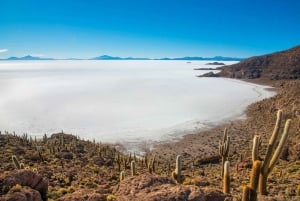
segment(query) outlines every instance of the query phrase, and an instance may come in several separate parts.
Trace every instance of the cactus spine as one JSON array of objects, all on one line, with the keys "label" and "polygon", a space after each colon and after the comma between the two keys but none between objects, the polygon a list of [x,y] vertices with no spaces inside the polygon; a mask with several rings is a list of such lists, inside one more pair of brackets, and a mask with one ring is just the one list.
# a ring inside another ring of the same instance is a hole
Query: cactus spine
[{"label": "cactus spine", "polygon": [[21,169],[21,166],[15,154],[14,156],[13,154],[12,159],[14,164],[17,169]]},{"label": "cactus spine", "polygon": [[131,176],[135,176],[136,174],[136,170],[135,161],[131,161]]},{"label": "cactus spine", "polygon": [[225,128],[223,138],[223,140],[219,142],[219,154],[222,158],[222,165],[221,174],[222,178],[224,174],[224,164],[226,160],[227,162],[229,150],[230,138],[227,133],[227,128]]},{"label": "cactus spine", "polygon": [[230,162],[228,161],[227,160],[224,164],[224,169],[223,184],[223,193],[228,194],[230,193],[230,170],[229,172]]},{"label": "cactus spine", "polygon": [[[271,138],[270,138],[265,158],[262,165],[259,180],[259,190],[260,194],[265,195],[267,195],[267,189],[266,191],[267,182],[267,178],[270,172],[271,172],[275,165],[278,160],[280,154],[287,139],[290,126],[291,122],[290,118],[286,121],[284,129],[280,139],[279,141],[279,132],[280,126],[282,119],[282,112],[280,109],[277,114],[277,118],[276,122]],[[275,146],[278,142],[278,146],[276,148]]]}]

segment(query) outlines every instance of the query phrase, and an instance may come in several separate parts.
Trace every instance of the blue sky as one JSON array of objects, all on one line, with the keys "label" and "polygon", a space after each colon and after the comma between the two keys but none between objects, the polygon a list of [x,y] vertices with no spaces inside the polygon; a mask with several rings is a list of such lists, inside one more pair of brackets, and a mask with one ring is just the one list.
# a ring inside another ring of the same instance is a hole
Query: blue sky
[{"label": "blue sky", "polygon": [[106,54],[125,57],[129,56],[158,58],[159,57],[204,56],[214,56],[219,55],[237,57],[246,57],[268,53],[289,48],[300,44],[300,1],[294,0],[194,0],[84,0],[0,0],[0,58],[5,58],[11,56],[23,56],[28,54],[45,57],[66,58],[72,57],[83,58],[88,58]]}]

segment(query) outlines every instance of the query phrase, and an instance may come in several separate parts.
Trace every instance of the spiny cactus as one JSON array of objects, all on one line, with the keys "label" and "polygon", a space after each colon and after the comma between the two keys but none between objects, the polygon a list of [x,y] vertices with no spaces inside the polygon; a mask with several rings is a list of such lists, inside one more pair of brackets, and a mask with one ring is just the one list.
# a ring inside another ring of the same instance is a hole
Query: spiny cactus
[{"label": "spiny cactus", "polygon": [[258,161],[259,155],[259,147],[261,143],[261,139],[259,135],[255,135],[253,140],[252,155],[252,160],[253,164],[257,159]]},{"label": "spiny cactus", "polygon": [[122,171],[120,173],[120,181],[123,181],[125,178],[125,173],[126,172]]},{"label": "spiny cactus", "polygon": [[243,191],[242,201],[256,201],[257,199],[257,192],[258,184],[260,173],[262,162],[258,160],[256,160],[253,164],[250,176],[250,185],[246,186],[244,186]]},{"label": "spiny cactus", "polygon": [[258,160],[256,160],[253,164],[250,177],[250,186],[253,190],[257,191],[259,178],[260,174],[260,173],[262,162]]},{"label": "spiny cactus", "polygon": [[281,153],[288,136],[289,128],[290,128],[291,120],[289,119],[286,121],[284,129],[280,139],[279,138],[279,133],[280,127],[282,120],[282,112],[280,109],[277,114],[277,118],[276,122],[271,138],[270,138],[265,158],[262,164],[259,180],[259,190],[260,194],[265,195],[267,195],[267,189],[266,191],[267,183],[267,179],[270,172],[271,172],[279,158],[280,154]]},{"label": "spiny cactus", "polygon": [[14,164],[17,169],[21,169],[21,166],[16,156],[17,155],[12,155],[12,159]]},{"label": "spiny cactus", "polygon": [[224,173],[224,164],[226,160],[227,162],[229,150],[230,138],[228,135],[227,130],[227,128],[225,128],[223,138],[223,140],[219,142],[219,154],[222,158],[222,164],[221,173],[221,177],[223,177]]},{"label": "spiny cactus", "polygon": [[175,169],[172,173],[172,178],[176,181],[178,182],[176,183],[181,183],[183,179],[182,178],[181,172],[182,166],[182,161],[181,163],[182,156],[180,155],[179,154],[176,158],[176,165]]},{"label": "spiny cactus", "polygon": [[149,173],[151,173],[151,175],[154,171],[155,173],[155,163],[156,155],[154,155],[152,159],[149,161],[147,165]]},{"label": "spiny cactus", "polygon": [[20,163],[20,169],[25,169],[25,164],[24,163]]},{"label": "spiny cactus", "polygon": [[229,171],[230,166],[230,162],[228,161],[227,160],[224,164],[224,169],[223,184],[223,193],[228,194],[230,193],[230,169]]},{"label": "spiny cactus", "polygon": [[136,170],[135,161],[131,161],[131,176],[135,176],[136,174]]},{"label": "spiny cactus", "polygon": [[300,196],[300,183],[297,187],[296,191],[296,195],[299,196]]}]

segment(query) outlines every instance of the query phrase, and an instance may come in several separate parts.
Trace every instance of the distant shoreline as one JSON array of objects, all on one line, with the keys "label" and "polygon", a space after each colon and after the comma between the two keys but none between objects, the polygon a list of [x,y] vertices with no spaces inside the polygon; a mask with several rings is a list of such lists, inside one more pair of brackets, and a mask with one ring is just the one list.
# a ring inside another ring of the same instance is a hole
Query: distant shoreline
[{"label": "distant shoreline", "polygon": [[[219,157],[216,146],[218,146],[218,143],[222,136],[224,128],[228,128],[232,139],[234,139],[235,143],[239,143],[243,139],[245,134],[240,131],[247,129],[255,133],[249,126],[247,122],[252,118],[249,113],[249,108],[254,106],[262,101],[271,99],[279,93],[276,94],[268,98],[263,100],[257,101],[247,106],[247,109],[243,113],[243,115],[246,115],[246,118],[233,118],[229,119],[211,127],[198,132],[192,133],[187,133],[180,138],[176,141],[172,141],[159,143],[156,144],[151,151],[151,154],[162,155],[165,160],[167,160],[170,158],[175,158],[179,154],[186,153],[189,159],[185,160],[195,160],[196,157],[199,160],[204,162],[208,160],[208,163],[212,163],[209,161]],[[227,78],[233,81],[243,81],[250,84],[255,84],[264,86],[268,87],[264,90],[275,92],[278,92],[279,88],[274,86],[274,82],[267,80],[262,79],[258,80],[242,80]],[[251,141],[251,138],[248,140]]]}]

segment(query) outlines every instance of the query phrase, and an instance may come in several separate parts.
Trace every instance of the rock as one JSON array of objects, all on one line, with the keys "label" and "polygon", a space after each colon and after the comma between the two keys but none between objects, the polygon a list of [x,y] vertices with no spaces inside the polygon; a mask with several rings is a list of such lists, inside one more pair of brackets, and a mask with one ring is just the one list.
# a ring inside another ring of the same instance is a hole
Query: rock
[{"label": "rock", "polygon": [[206,63],[206,65],[226,65],[224,63],[220,62],[213,62],[209,63]]},{"label": "rock", "polygon": [[220,77],[220,75],[216,73],[212,72],[207,72],[209,73],[206,73],[202,75],[198,75],[197,77]]},{"label": "rock", "polygon": [[289,148],[286,144],[286,146],[284,146],[282,151],[280,155],[280,159],[283,160],[287,161],[289,156]]},{"label": "rock", "polygon": [[207,201],[224,201],[226,197],[227,196],[220,191],[221,190],[211,189],[205,189],[204,191],[206,198]]},{"label": "rock", "polygon": [[201,177],[202,176],[197,176],[197,177],[190,179],[189,184],[194,185],[199,187],[202,186],[209,186],[210,184],[210,183],[207,178],[203,176]]},{"label": "rock", "polygon": [[73,159],[73,154],[71,152],[67,151],[63,151],[59,153],[59,157],[62,159],[66,159],[71,160]]},{"label": "rock", "polygon": [[223,201],[226,196],[219,191],[211,190],[213,191],[208,191],[208,198],[206,195],[200,188],[196,186],[186,185],[176,185],[174,181],[169,178],[155,175],[148,174],[144,174],[139,176],[125,178],[120,184],[115,187],[112,194],[115,195],[118,201],[142,201],[140,200],[155,201],[159,200],[162,201],[201,201],[214,200],[219,201],[223,196]]},{"label": "rock", "polygon": [[9,175],[0,178],[0,194],[6,194],[9,190],[9,189],[17,184],[19,184],[22,186],[27,186],[39,192],[43,201],[47,200],[48,182],[48,181],[36,173],[29,170],[18,170]]},{"label": "rock", "polygon": [[296,161],[296,160],[300,160],[300,143],[298,143],[294,145],[288,150],[289,152],[289,160]]},{"label": "rock", "polygon": [[79,190],[69,195],[66,195],[56,200],[59,201],[83,201],[81,200],[88,201],[106,201],[106,197],[108,196],[99,193],[93,190],[81,189],[83,190]]},{"label": "rock", "polygon": [[0,197],[0,201],[42,201],[42,199],[40,193],[37,191],[28,187],[23,187],[17,192],[12,192]]},{"label": "rock", "polygon": [[199,166],[207,164],[216,164],[220,162],[220,156],[218,155],[213,155],[208,157],[202,158],[201,158],[195,161],[195,165],[196,164]]},{"label": "rock", "polygon": [[248,169],[252,168],[252,162],[250,161],[240,161],[242,162],[238,162],[237,165],[237,169],[239,170],[244,169]]}]

